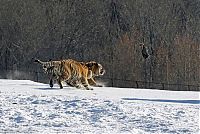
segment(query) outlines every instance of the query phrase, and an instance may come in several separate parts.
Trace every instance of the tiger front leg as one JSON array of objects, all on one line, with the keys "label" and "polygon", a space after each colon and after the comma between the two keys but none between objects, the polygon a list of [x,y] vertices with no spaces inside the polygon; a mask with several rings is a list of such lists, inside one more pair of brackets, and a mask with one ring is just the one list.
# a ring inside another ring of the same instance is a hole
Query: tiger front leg
[{"label": "tiger front leg", "polygon": [[85,90],[93,90],[93,88],[89,86],[87,78],[82,78],[81,81],[82,85],[87,89]]},{"label": "tiger front leg", "polygon": [[69,86],[78,88],[78,89],[82,87],[81,83],[77,80],[69,80],[65,82],[69,85]]}]

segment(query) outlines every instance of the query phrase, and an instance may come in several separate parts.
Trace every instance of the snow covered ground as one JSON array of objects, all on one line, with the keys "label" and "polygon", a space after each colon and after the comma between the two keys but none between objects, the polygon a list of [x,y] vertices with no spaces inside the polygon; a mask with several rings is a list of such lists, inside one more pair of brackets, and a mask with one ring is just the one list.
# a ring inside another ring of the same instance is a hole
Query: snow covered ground
[{"label": "snow covered ground", "polygon": [[144,89],[122,88],[117,88],[105,87],[99,88],[95,87],[92,91],[77,89],[70,87],[64,87],[64,89],[59,89],[57,84],[54,88],[49,88],[49,85],[26,80],[10,80],[0,79],[0,133],[78,133],[122,133],[145,134],[154,133],[158,134],[165,133],[176,134],[187,133],[196,134],[200,132],[199,113],[200,115],[200,93],[198,92],[167,91]]}]

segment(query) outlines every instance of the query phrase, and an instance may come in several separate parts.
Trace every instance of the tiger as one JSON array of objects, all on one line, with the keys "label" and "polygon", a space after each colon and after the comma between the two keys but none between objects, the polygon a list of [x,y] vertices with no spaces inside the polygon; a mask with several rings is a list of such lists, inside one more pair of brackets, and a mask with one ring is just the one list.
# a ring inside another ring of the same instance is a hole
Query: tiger
[{"label": "tiger", "polygon": [[[102,85],[99,85],[95,82],[94,77],[102,75],[106,72],[105,71],[102,66],[102,65],[93,61],[88,62],[84,63],[85,62],[80,62],[71,59],[60,61],[43,62],[39,61],[41,60],[35,60],[35,62],[37,62],[43,65],[43,71],[44,69],[46,73],[50,75],[50,87],[53,87],[53,79],[57,79],[58,84],[60,85],[60,88],[63,88],[61,82],[63,80],[60,80],[57,78],[61,77],[62,73],[63,73],[61,67],[58,67],[62,65],[62,62],[67,61],[68,65],[72,65],[74,64],[77,66],[81,66],[78,68],[84,68],[81,70],[85,70],[86,73],[87,71],[87,77],[86,86],[84,86],[87,90],[87,84],[94,86],[97,86],[102,87]],[[79,69],[76,69],[78,67],[71,68],[72,76],[64,80],[67,84],[73,87],[75,87],[80,88],[82,84],[83,85],[85,84],[80,82],[82,81],[81,80],[79,76],[78,78],[76,74],[80,75],[80,71],[79,70],[77,74],[77,71]],[[73,70],[77,70],[75,71]]]}]

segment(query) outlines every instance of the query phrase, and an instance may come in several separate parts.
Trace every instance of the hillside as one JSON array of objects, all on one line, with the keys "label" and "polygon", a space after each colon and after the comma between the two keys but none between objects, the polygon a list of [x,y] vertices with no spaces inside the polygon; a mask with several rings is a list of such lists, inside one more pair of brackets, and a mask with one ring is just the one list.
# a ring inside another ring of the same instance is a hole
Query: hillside
[{"label": "hillside", "polygon": [[[21,71],[24,75],[15,75],[16,79],[27,79],[35,81],[40,80],[41,83],[44,78],[38,79],[43,75],[36,77],[37,73],[43,71],[33,63],[32,58],[37,58],[45,61],[65,59],[71,58],[80,61],[96,61],[102,64],[106,68],[106,73],[103,77],[111,87],[132,87],[149,88],[162,89],[157,83],[173,84],[163,86],[167,89],[176,90],[182,85],[181,90],[189,90],[198,91],[200,80],[200,70],[199,72],[200,60],[200,1],[198,0],[89,0],[85,1],[73,0],[36,0],[32,1],[18,0],[0,0],[0,78],[8,78],[9,71]],[[140,43],[144,43],[150,55],[147,59],[143,58],[141,51]],[[142,83],[136,84],[132,81],[141,81]]]},{"label": "hillside", "polygon": [[59,89],[57,85],[53,88],[49,88],[49,85],[26,80],[16,80],[0,79],[0,133],[81,133],[131,133],[135,134],[156,133],[199,133],[200,92],[176,91],[167,91],[143,89],[123,88],[114,88],[108,87],[96,88],[92,91],[83,90],[65,86],[64,89]]}]

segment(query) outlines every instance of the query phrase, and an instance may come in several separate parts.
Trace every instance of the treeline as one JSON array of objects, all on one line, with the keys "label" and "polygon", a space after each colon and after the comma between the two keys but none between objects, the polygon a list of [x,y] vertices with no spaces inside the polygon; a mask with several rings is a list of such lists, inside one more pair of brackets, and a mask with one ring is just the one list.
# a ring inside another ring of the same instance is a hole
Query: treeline
[{"label": "treeline", "polygon": [[[94,60],[102,63],[106,70],[105,78],[110,79],[108,85],[115,86],[128,86],[122,81],[113,81],[117,79],[139,81],[173,83],[178,84],[199,85],[200,81],[200,0],[106,0],[8,0],[0,0],[0,69],[5,72],[7,70],[23,70],[27,72],[38,70],[38,66],[34,64],[32,58],[38,58],[42,60],[72,58],[81,61],[87,61]],[[142,57],[140,43],[144,43],[151,51],[150,57],[146,60]]]}]

